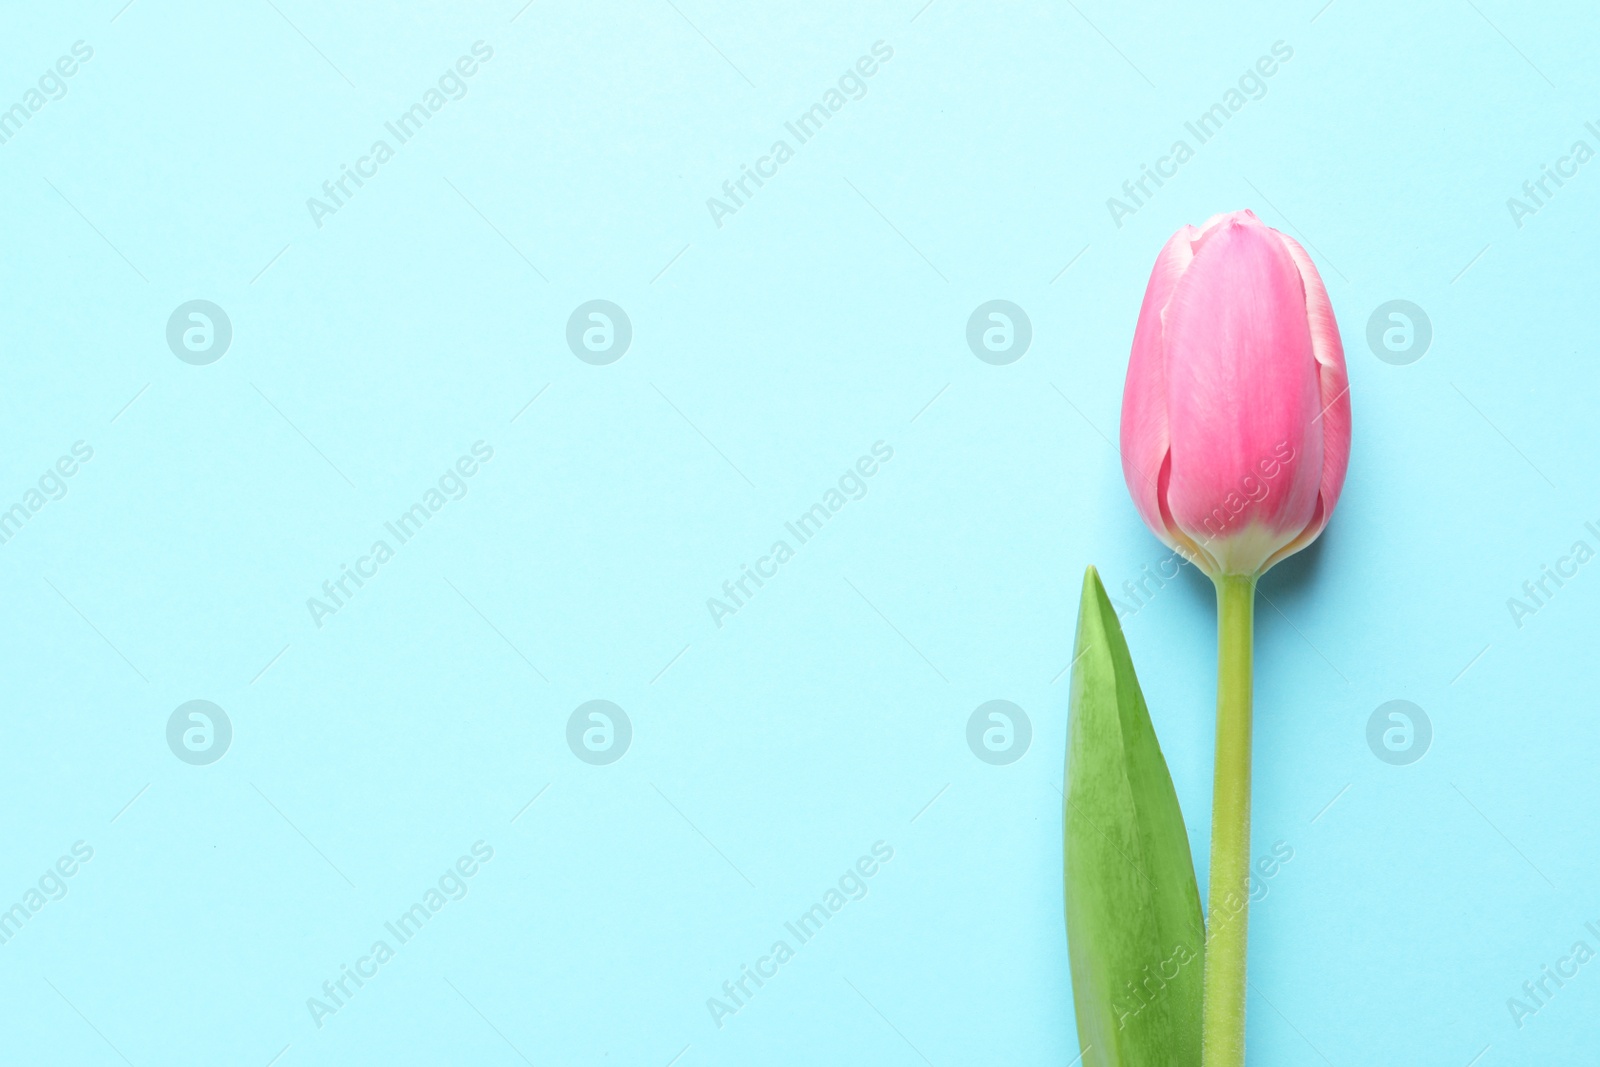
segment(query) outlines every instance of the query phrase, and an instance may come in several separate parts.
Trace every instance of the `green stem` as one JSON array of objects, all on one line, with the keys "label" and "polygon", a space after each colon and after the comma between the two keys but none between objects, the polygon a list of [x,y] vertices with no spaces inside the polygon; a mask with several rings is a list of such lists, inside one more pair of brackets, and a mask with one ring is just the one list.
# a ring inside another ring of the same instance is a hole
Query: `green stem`
[{"label": "green stem", "polygon": [[1252,667],[1254,576],[1222,575],[1215,578],[1218,601],[1218,684],[1212,836],[1208,899],[1207,946],[1204,969],[1202,1067],[1244,1067],[1247,936],[1250,866],[1250,799],[1252,715]]}]

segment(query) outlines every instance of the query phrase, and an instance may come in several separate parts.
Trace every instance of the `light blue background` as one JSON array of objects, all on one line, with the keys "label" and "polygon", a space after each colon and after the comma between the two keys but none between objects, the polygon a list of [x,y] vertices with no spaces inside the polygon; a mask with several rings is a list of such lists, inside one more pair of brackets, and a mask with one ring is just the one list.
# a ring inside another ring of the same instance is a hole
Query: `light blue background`
[{"label": "light blue background", "polygon": [[[1591,963],[1519,1030],[1505,1003],[1597,924],[1595,630],[1600,564],[1589,565],[1519,629],[1505,603],[1598,521],[1594,315],[1599,161],[1517,228],[1505,202],[1600,119],[1593,10],[1489,1],[1166,5],[668,3],[192,4],[114,0],[10,7],[0,45],[0,106],[15,102],[79,39],[95,54],[0,150],[4,219],[0,496],[8,507],[80,439],[95,455],[0,551],[6,698],[0,908],[82,839],[95,855],[0,952],[4,1061],[85,1064],[1068,1064],[1076,1054],[1061,914],[1060,813],[1067,666],[1083,566],[1096,563],[1113,589],[1165,555],[1129,504],[1113,447],[1128,345],[1151,260],[1174,227],[1246,205],[1308,245],[1326,277],[1349,353],[1356,436],[1346,494],[1321,545],[1270,575],[1259,610],[1254,850],[1295,850],[1252,913],[1249,1039],[1253,1063],[1503,1065],[1590,1062],[1600,963]],[[1209,586],[1189,572],[1124,621],[1206,879],[1215,621]],[[339,614],[314,626],[305,603],[479,439],[495,457]],[[319,229],[305,202],[480,39],[495,53],[423,131]],[[894,459],[735,616],[713,625],[705,603],[880,439]],[[878,840],[895,858],[723,1028],[705,1005]],[[480,838],[495,858],[320,1029],[305,1005]],[[1152,200],[1117,228],[1105,204],[1280,39],[1294,56]],[[893,60],[720,229],[705,204],[879,40]],[[980,763],[964,740],[971,710],[995,697],[1016,701],[1033,721],[1032,748],[1009,767]],[[593,297],[625,308],[635,337],[619,363],[592,367],[565,346],[568,314]],[[963,339],[971,310],[998,297],[1027,310],[1033,345],[1009,367],[980,363]],[[1401,697],[1426,709],[1435,739],[1420,763],[1380,763],[1364,738],[1373,708]],[[1364,341],[1371,311],[1397,297],[1424,307],[1436,336],[1419,363],[1381,363]],[[223,706],[235,735],[219,763],[190,767],[166,746],[167,716],[191,698]],[[167,317],[191,298],[223,306],[235,335],[221,361],[193,367],[166,347]],[[632,747],[609,767],[581,763],[564,737],[574,707],[615,700],[634,724]]]}]

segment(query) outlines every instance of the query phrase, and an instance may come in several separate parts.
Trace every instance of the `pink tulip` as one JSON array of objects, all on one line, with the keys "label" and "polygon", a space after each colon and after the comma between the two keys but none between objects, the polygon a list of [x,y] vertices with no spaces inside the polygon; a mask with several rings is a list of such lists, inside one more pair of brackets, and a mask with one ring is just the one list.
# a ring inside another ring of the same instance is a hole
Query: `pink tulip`
[{"label": "pink tulip", "polygon": [[1160,539],[1184,553],[1209,575],[1257,575],[1310,543],[1322,532],[1338,499],[1347,469],[1351,430],[1348,380],[1337,325],[1321,277],[1301,246],[1245,210],[1213,217],[1200,228],[1185,225],[1168,241],[1155,262],[1136,328],[1124,395],[1121,435],[1124,475],[1141,517]]},{"label": "pink tulip", "polygon": [[1202,1063],[1206,1067],[1242,1067],[1244,1060],[1248,899],[1251,875],[1249,819],[1253,706],[1253,605],[1258,575],[1318,537],[1336,505],[1348,464],[1352,420],[1342,348],[1327,291],[1310,259],[1297,243],[1242,211],[1214,217],[1199,229],[1186,225],[1168,241],[1155,262],[1136,329],[1124,396],[1121,442],[1125,478],[1142,518],[1161,539],[1184,554],[1213,579],[1218,597],[1218,695],[1208,925],[1203,978]]}]

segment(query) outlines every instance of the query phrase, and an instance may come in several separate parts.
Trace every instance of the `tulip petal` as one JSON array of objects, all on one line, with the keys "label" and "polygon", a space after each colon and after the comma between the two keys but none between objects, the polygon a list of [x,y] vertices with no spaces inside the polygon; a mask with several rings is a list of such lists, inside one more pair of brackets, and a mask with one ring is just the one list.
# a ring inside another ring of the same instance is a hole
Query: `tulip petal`
[{"label": "tulip petal", "polygon": [[1256,573],[1271,554],[1303,532],[1315,513],[1323,468],[1323,430],[1313,423],[1322,408],[1321,373],[1308,320],[1306,287],[1293,256],[1272,230],[1242,211],[1220,219],[1194,243],[1194,258],[1173,291],[1163,317],[1162,365],[1166,388],[1167,435],[1173,464],[1165,501],[1179,529],[1206,547],[1224,572]]},{"label": "tulip petal", "polygon": [[1162,315],[1177,285],[1193,258],[1191,243],[1201,232],[1186,224],[1171,237],[1161,251],[1152,270],[1136,328],[1123,397],[1120,445],[1125,480],[1144,523],[1175,548],[1174,536],[1183,536],[1162,514],[1160,482],[1169,451],[1166,378]]},{"label": "tulip petal", "polygon": [[1323,437],[1323,462],[1317,510],[1301,535],[1278,551],[1269,562],[1270,566],[1314,541],[1325,526],[1339,498],[1347,471],[1352,429],[1348,375],[1341,341],[1330,300],[1317,268],[1300,244],[1280,232],[1279,237],[1299,270],[1306,295],[1307,313],[1314,355],[1318,364],[1321,407],[1318,421]]}]

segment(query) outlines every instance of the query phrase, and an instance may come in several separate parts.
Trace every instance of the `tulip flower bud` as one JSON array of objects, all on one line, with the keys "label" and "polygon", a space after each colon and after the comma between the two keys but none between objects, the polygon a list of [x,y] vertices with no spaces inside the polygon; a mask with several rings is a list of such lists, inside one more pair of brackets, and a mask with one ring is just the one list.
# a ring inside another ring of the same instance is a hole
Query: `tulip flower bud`
[{"label": "tulip flower bud", "polygon": [[1120,437],[1125,479],[1143,521],[1167,544],[1181,551],[1210,576],[1257,575],[1314,540],[1325,526],[1340,494],[1348,463],[1351,427],[1347,372],[1331,304],[1317,270],[1299,244],[1244,211],[1215,216],[1200,227],[1183,226],[1162,249],[1151,274],[1135,333],[1125,389]]}]

